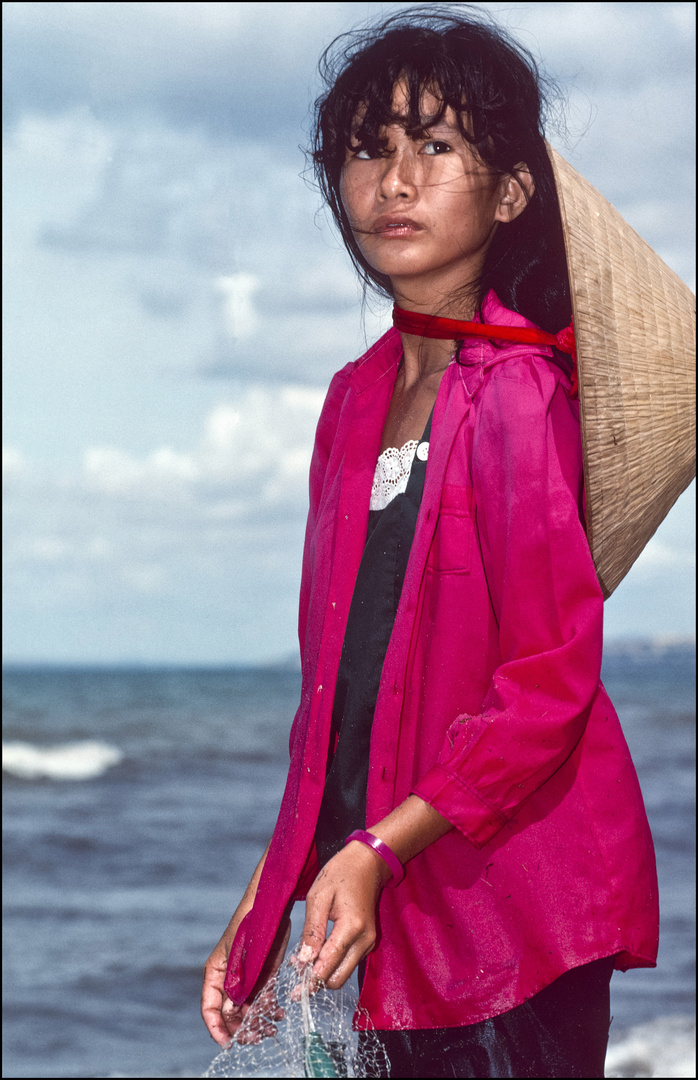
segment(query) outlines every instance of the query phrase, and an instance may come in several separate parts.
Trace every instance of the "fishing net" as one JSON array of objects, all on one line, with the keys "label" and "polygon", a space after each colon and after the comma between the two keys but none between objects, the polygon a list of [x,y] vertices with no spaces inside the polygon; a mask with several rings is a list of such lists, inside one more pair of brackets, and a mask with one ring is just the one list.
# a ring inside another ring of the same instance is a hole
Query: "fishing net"
[{"label": "fishing net", "polygon": [[368,1014],[358,1003],[357,993],[349,982],[336,991],[312,978],[312,962],[302,962],[298,955],[302,946],[299,941],[276,973],[259,992],[232,1042],[214,1060],[203,1077],[389,1077],[389,1060],[372,1026]]}]

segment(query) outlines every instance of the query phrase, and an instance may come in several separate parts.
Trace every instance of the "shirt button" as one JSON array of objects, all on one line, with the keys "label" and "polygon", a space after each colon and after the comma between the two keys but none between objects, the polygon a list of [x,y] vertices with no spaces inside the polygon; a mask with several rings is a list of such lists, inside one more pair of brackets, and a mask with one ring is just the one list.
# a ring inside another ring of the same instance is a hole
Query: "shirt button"
[{"label": "shirt button", "polygon": [[424,461],[428,460],[429,446],[429,442],[423,442],[418,445],[417,449],[416,454],[419,460]]}]

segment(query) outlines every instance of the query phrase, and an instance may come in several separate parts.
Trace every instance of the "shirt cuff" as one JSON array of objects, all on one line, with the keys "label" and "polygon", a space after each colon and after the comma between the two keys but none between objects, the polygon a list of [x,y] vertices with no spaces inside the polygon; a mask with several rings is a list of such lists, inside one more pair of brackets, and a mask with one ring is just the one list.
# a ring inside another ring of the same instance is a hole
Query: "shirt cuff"
[{"label": "shirt cuff", "polygon": [[487,805],[456,775],[450,772],[443,766],[437,764],[428,771],[411,792],[431,805],[460,831],[479,849],[492,839],[506,823],[507,819]]}]

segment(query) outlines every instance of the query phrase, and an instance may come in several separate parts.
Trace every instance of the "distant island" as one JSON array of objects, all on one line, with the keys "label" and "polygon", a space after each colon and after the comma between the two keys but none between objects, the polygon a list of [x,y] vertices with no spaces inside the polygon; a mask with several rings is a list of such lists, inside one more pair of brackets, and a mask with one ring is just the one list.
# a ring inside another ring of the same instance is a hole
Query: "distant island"
[{"label": "distant island", "polygon": [[629,659],[658,659],[673,656],[685,658],[696,655],[696,641],[694,637],[664,635],[647,638],[629,638],[604,640],[603,657],[625,657]]}]

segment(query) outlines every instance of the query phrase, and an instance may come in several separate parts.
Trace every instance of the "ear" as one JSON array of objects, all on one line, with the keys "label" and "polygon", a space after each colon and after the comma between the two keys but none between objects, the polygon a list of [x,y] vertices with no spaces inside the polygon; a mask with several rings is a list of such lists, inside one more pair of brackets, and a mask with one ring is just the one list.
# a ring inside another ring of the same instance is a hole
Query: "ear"
[{"label": "ear", "polygon": [[504,223],[512,221],[522,213],[535,190],[533,178],[526,164],[522,162],[516,165],[512,173],[503,177],[499,186],[499,199],[495,214],[495,220]]}]

